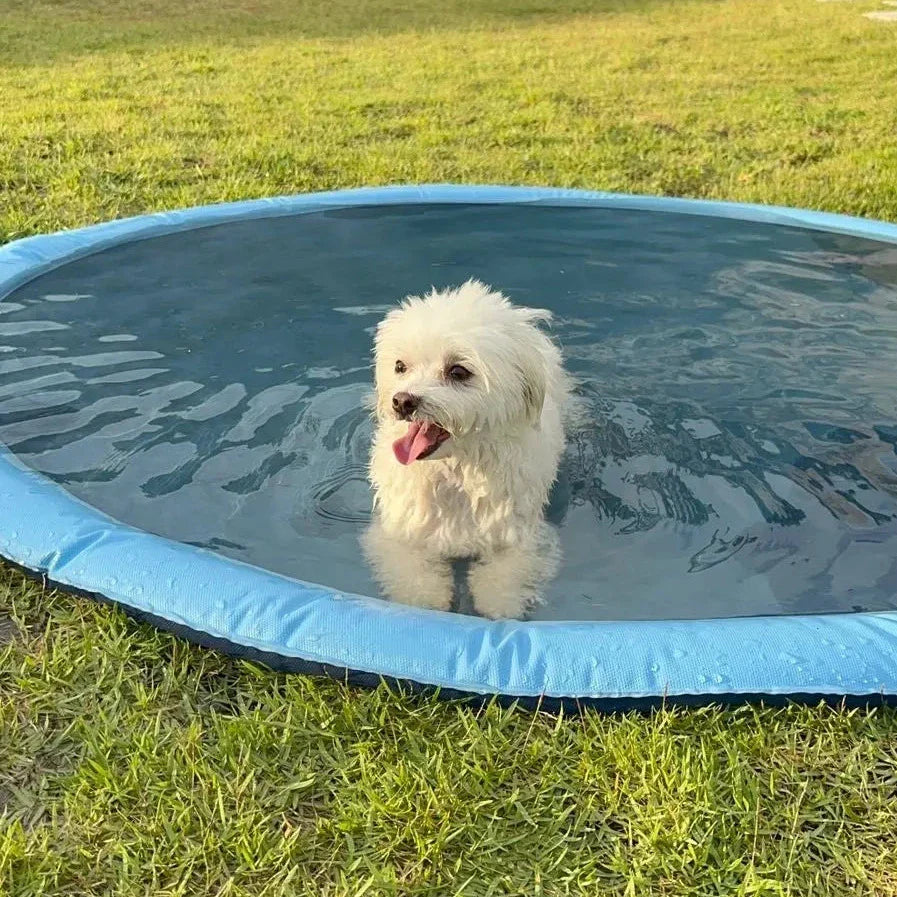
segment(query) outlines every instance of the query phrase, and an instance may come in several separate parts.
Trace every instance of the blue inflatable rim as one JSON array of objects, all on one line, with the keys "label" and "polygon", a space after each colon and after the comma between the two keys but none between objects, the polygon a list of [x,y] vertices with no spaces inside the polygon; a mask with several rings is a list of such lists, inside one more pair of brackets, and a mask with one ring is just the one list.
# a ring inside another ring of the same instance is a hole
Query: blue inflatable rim
[{"label": "blue inflatable rim", "polygon": [[[669,700],[693,703],[755,699],[836,699],[853,703],[897,699],[897,612],[657,621],[501,622],[401,606],[288,578],[129,527],[88,506],[5,451],[0,452],[0,556],[63,587],[114,602],[139,617],[203,643],[287,669],[316,671],[372,682],[382,678],[458,693],[550,702],[571,700],[626,708]],[[581,206],[707,216],[826,231],[897,244],[897,225],[819,212],[765,206],[542,188],[438,185],[371,188],[239,202],[148,215],[17,241],[0,248],[0,301],[13,290],[46,271],[117,244],[235,221],[373,205],[526,203],[550,206]]]}]

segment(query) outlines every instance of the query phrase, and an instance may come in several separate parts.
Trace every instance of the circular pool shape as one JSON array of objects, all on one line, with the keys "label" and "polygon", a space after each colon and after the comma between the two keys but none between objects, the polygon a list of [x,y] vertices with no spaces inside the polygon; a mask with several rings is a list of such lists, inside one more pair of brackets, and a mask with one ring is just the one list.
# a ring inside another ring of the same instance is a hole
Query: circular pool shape
[{"label": "circular pool shape", "polygon": [[[897,690],[897,226],[862,219],[764,207],[540,189],[444,186],[371,189],[248,202],[153,215],[12,243],[0,253],[0,556],[54,582],[123,605],[130,613],[195,640],[281,668],[440,687],[445,694],[497,695],[550,705],[572,699],[614,708],[658,703],[785,699],[889,700]],[[388,308],[406,294],[459,283],[472,275],[503,291],[519,304],[549,308],[584,410],[571,434],[547,516],[560,535],[564,559],[542,605],[525,621],[491,622],[472,615],[462,587],[456,613],[431,612],[381,601],[357,546],[371,510],[365,468],[372,426],[365,405],[373,328]]]}]

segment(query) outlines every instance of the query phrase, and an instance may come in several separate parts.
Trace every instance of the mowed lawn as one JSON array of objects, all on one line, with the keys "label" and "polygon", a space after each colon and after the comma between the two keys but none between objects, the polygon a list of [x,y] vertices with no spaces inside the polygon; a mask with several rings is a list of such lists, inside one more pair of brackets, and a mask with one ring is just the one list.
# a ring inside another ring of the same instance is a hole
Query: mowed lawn
[{"label": "mowed lawn", "polygon": [[[0,567],[0,895],[484,895],[897,895],[897,714],[889,710],[847,712],[821,708],[662,711],[649,715],[557,717],[492,707],[479,710],[271,672],[184,644],[84,599],[45,590]],[[545,184],[798,205],[897,220],[897,25],[862,17],[881,3],[803,0],[251,0],[0,0],[0,241],[123,215],[199,203],[365,184],[449,181]]]}]

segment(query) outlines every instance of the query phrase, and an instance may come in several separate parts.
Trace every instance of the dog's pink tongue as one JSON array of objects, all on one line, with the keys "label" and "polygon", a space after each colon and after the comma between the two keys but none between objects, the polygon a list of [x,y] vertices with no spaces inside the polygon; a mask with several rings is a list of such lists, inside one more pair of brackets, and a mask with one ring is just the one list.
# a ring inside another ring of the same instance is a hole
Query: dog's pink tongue
[{"label": "dog's pink tongue", "polygon": [[393,450],[396,458],[402,465],[408,465],[414,461],[427,450],[435,445],[438,438],[439,428],[427,422],[411,421],[405,435],[393,443]]}]

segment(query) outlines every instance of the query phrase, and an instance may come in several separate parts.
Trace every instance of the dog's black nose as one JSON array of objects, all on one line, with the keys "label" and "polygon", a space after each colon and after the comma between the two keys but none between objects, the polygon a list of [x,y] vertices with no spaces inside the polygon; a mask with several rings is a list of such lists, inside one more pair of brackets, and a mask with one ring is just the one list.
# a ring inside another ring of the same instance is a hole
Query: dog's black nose
[{"label": "dog's black nose", "polygon": [[393,409],[399,417],[406,420],[410,419],[413,413],[419,405],[420,401],[419,397],[413,395],[407,392],[402,391],[397,393],[393,396],[392,403]]}]

